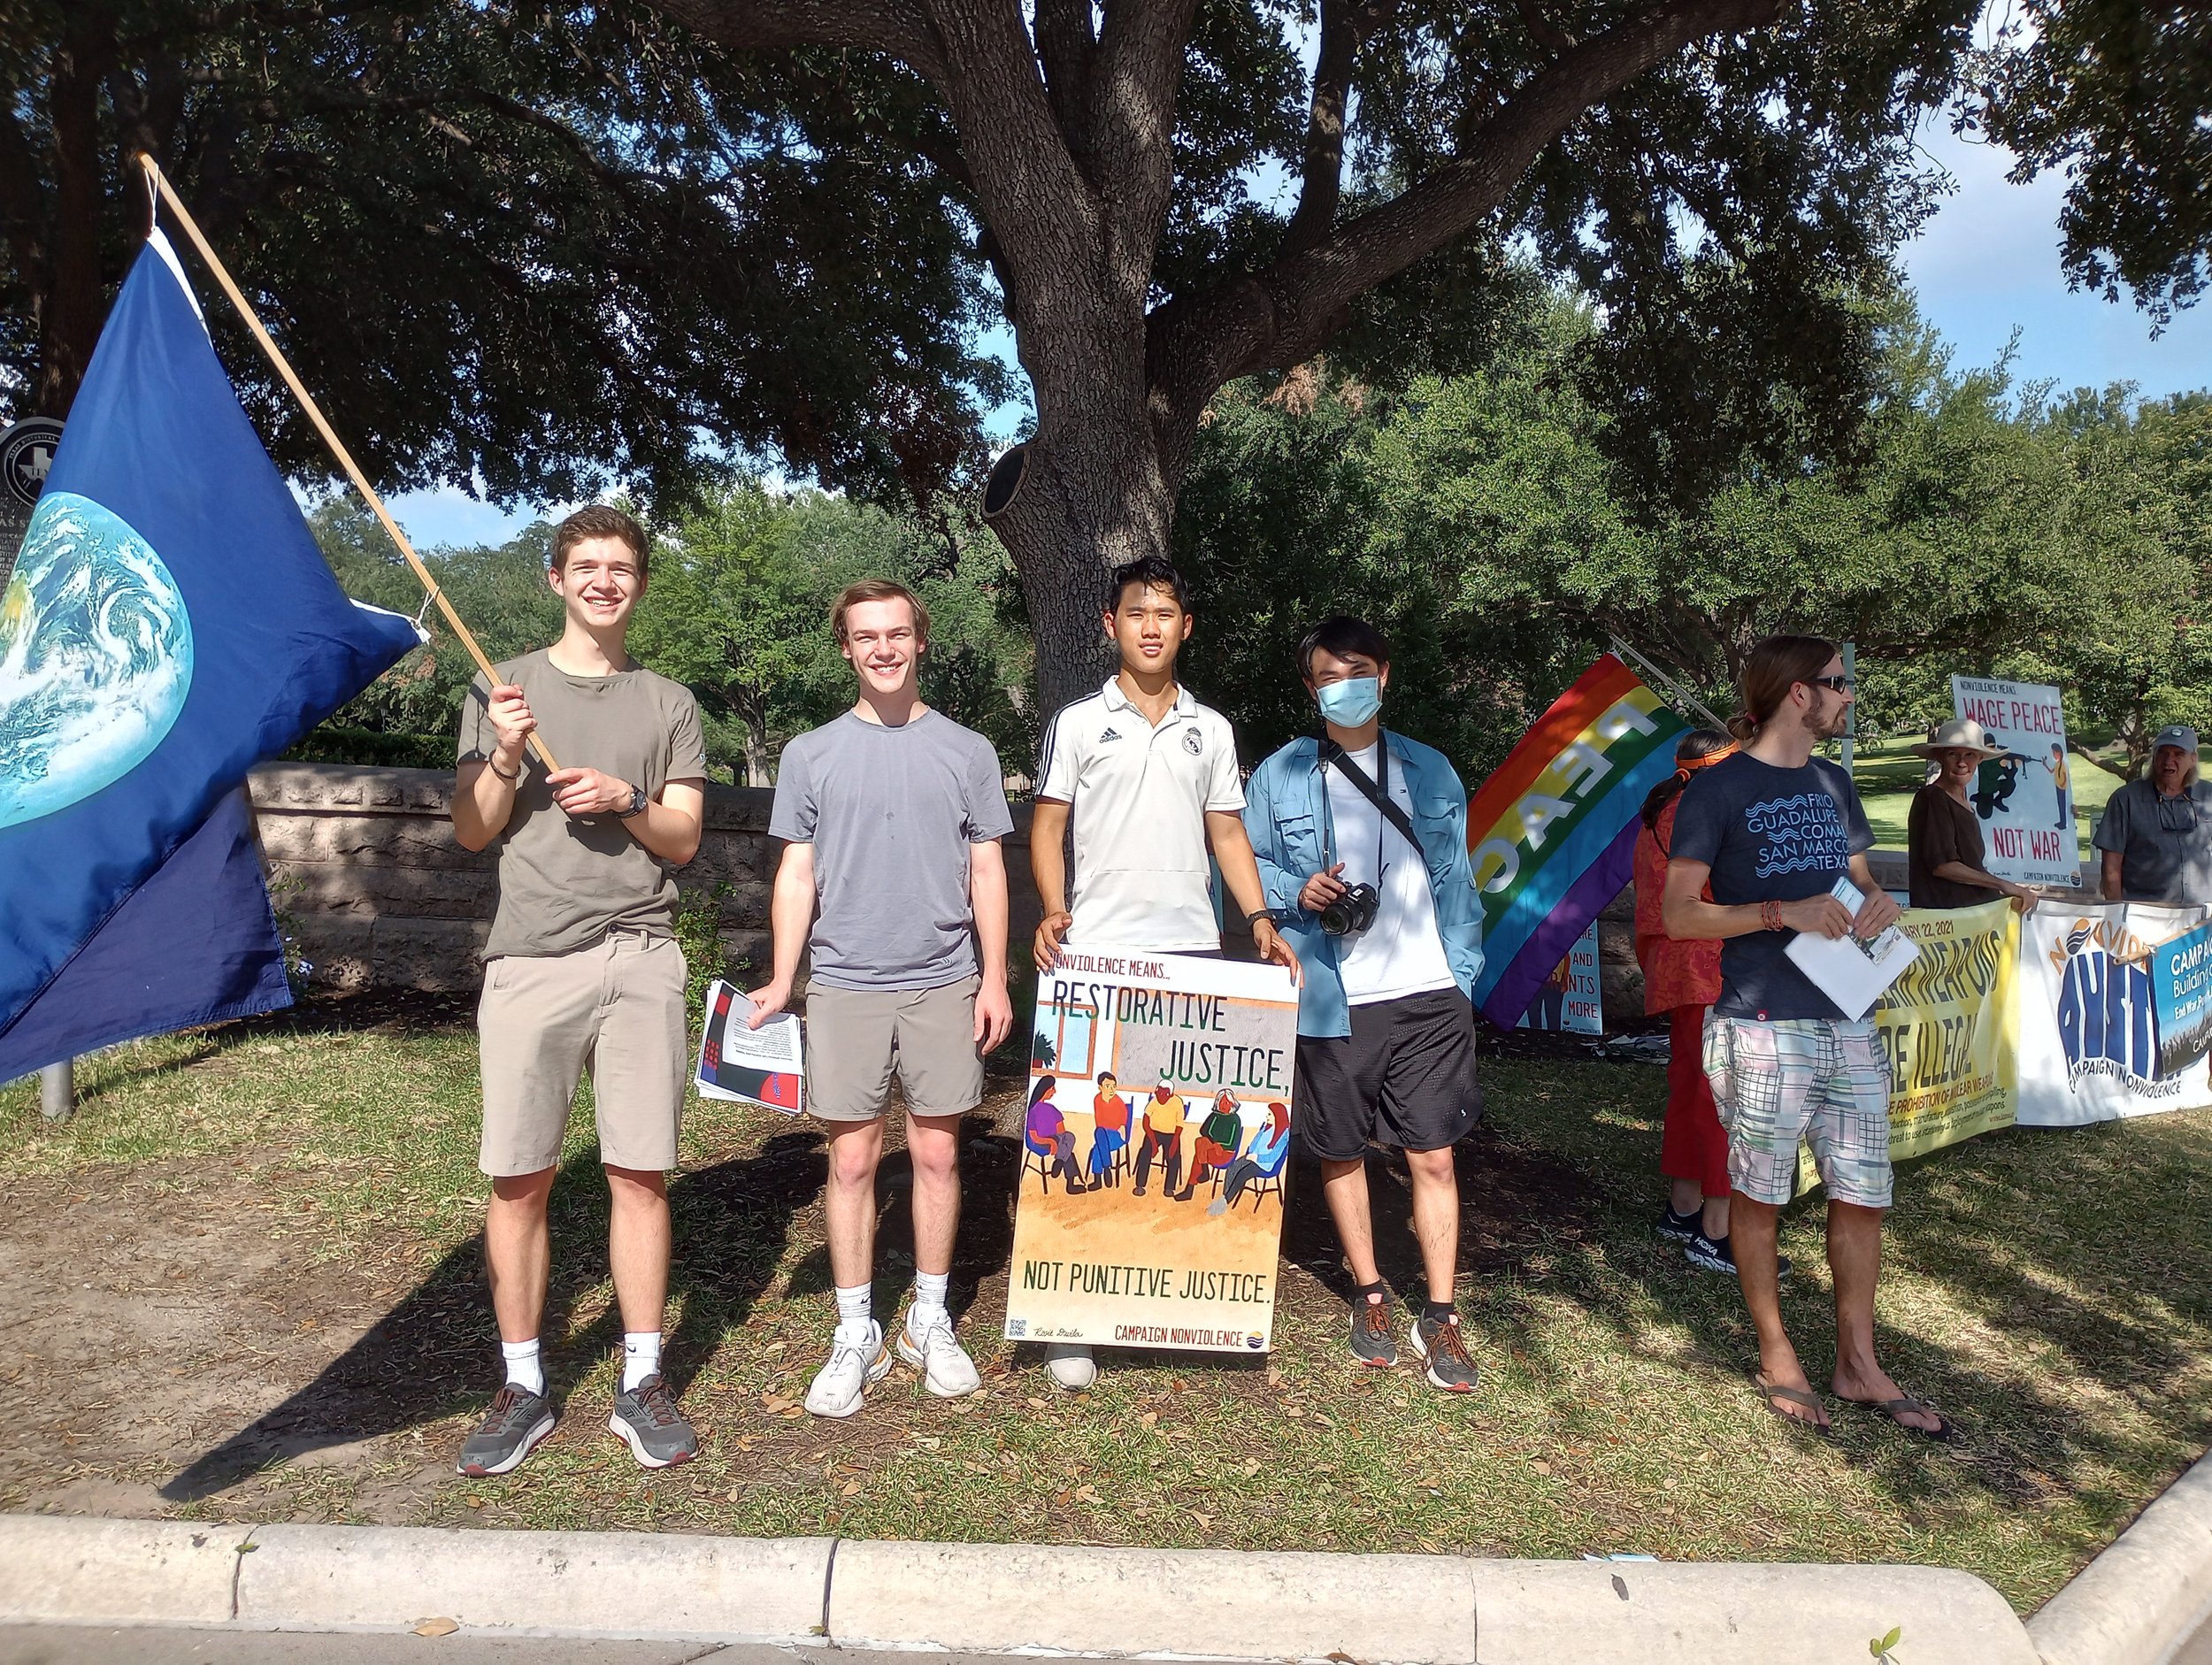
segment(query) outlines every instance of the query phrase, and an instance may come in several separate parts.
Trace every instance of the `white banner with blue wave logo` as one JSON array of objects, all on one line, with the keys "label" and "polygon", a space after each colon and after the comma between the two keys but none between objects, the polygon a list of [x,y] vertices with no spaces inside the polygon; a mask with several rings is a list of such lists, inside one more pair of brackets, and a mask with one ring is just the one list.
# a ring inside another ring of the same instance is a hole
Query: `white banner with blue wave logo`
[{"label": "white banner with blue wave logo", "polygon": [[2212,1105],[2212,1078],[2201,1060],[2162,1076],[2159,1008],[2153,974],[2154,949],[2193,930],[2212,909],[2131,904],[2046,902],[2022,921],[2020,968],[2016,987],[2019,1009],[2019,1123],[2025,1125],[2066,1126]]}]

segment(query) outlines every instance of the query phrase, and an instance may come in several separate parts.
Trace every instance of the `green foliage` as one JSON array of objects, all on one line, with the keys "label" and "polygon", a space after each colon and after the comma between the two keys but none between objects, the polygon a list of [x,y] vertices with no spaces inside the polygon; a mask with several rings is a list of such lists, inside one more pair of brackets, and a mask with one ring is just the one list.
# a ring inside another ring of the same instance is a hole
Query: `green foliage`
[{"label": "green foliage", "polygon": [[[872,492],[941,484],[975,438],[974,395],[997,398],[1003,372],[967,349],[987,300],[956,180],[912,163],[949,134],[912,76],[828,49],[735,63],[631,0],[386,0],[342,5],[180,0],[16,0],[0,7],[0,95],[5,96],[9,184],[0,248],[0,422],[31,407],[62,415],[143,225],[144,186],[127,156],[143,147],[161,163],[372,475],[554,502],[634,480],[660,499],[697,483],[710,433],[718,453],[780,451],[795,468]],[[321,478],[330,459],[227,309],[213,303],[208,320],[258,429],[286,468]]]},{"label": "green foliage", "polygon": [[685,996],[689,1033],[695,1040],[703,1032],[705,994],[717,979],[732,977],[749,967],[749,962],[732,960],[718,931],[724,899],[733,893],[733,886],[726,882],[711,886],[681,893],[674,920],[674,932],[687,967]]},{"label": "green foliage", "polygon": [[[462,700],[477,671],[434,606],[426,610],[423,588],[373,516],[350,495],[330,495],[314,506],[310,526],[340,583],[354,599],[419,618],[430,639],[311,734],[290,755],[310,760],[450,768],[454,758]],[[540,523],[503,546],[439,549],[425,553],[426,563],[486,654],[496,663],[542,647],[557,638],[563,625],[563,605],[545,581],[551,528]]]},{"label": "green foliage", "polygon": [[933,639],[922,675],[924,698],[955,719],[988,735],[1010,760],[1027,757],[1032,745],[1029,722],[1014,702],[1030,671],[1025,639],[1003,616],[1004,557],[995,543],[965,532],[955,536],[949,555],[937,531],[866,504],[815,491],[778,493],[747,480],[720,491],[667,529],[657,543],[651,582],[633,628],[631,646],[641,661],[691,687],[710,725],[710,757],[735,763],[753,784],[767,784],[771,760],[789,735],[829,720],[853,702],[855,680],[829,630],[831,603],[843,586],[863,576],[893,577],[917,589],[933,614]]},{"label": "green foliage", "polygon": [[1892,1628],[1886,1635],[1870,1639],[1868,1651],[1879,1665],[1898,1665],[1892,1656],[1892,1652],[1899,1644],[1902,1636],[1901,1625]]},{"label": "green foliage", "polygon": [[1396,386],[1363,386],[1332,368],[1228,389],[1216,403],[1184,490],[1178,552],[1202,590],[1191,679],[1232,716],[1254,757],[1314,723],[1289,649],[1314,617],[1340,609],[1365,613],[1394,637],[1391,722],[1443,748],[1477,781],[1566,684],[1615,636],[1681,673],[1724,715],[1745,652],[1763,633],[1810,630],[1857,643],[1863,731],[1918,728],[1951,710],[1951,673],[2014,675],[2062,685],[2078,728],[2116,734],[2134,767],[2161,722],[2212,720],[2212,637],[2197,623],[2212,526],[2212,399],[2196,395],[2136,405],[2123,388],[2058,401],[2012,383],[2007,364],[1962,371],[1901,299],[1888,302],[1860,458],[1777,473],[1747,459],[1694,514],[1654,506],[1608,442],[1616,420],[1588,397],[1578,372],[1595,326],[1582,309],[1539,294],[1489,356],[1448,376],[1419,373],[1416,357],[1369,361],[1403,378]]},{"label": "green foliage", "polygon": [[2010,177],[2023,182],[2047,170],[2062,170],[2067,183],[2061,216],[2062,263],[2070,280],[2116,299],[2124,283],[2159,323],[2196,301],[2212,273],[2212,203],[2204,188],[2212,153],[2205,117],[2212,93],[2212,12],[2181,0],[2025,0],[1999,13],[1995,39],[1974,63],[1972,96],[1956,118],[1962,132],[1983,131],[2019,157]]}]

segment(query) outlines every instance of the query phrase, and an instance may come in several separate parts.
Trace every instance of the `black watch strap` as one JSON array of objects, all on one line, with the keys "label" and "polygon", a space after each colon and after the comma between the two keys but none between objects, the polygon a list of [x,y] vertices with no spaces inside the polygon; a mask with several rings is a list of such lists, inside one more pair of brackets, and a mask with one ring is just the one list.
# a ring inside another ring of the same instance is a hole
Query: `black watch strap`
[{"label": "black watch strap", "polygon": [[650,801],[642,786],[634,786],[630,802],[627,808],[618,812],[618,817],[626,819],[643,812]]},{"label": "black watch strap", "polygon": [[1280,911],[1271,907],[1253,911],[1246,916],[1245,922],[1248,927],[1259,921],[1265,920],[1272,925],[1279,925],[1282,922]]}]

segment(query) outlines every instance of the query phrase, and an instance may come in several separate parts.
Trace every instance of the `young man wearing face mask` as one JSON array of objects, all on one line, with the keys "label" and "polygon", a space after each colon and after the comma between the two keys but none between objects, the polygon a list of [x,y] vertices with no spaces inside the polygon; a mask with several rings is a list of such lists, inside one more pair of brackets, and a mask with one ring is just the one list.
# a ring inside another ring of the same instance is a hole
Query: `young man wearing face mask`
[{"label": "young man wearing face mask", "polygon": [[1379,714],[1389,679],[1389,646],[1365,621],[1339,615],[1315,625],[1298,647],[1299,672],[1319,708],[1325,735],[1294,740],[1263,762],[1248,784],[1245,819],[1271,905],[1305,969],[1299,1019],[1295,1124],[1322,1166],[1325,1195],[1356,1285],[1349,1329],[1353,1355],[1379,1369],[1397,1363],[1386,1288],[1376,1263],[1364,1157],[1372,1139],[1403,1149],[1411,1177],[1413,1218],[1429,1297],[1406,1339],[1436,1388],[1471,1392],[1478,1377],[1453,1302],[1460,1204],[1452,1147],[1479,1116],[1471,990],[1481,964],[1479,907],[1466,843],[1466,792],[1449,762],[1438,751],[1383,728]]}]

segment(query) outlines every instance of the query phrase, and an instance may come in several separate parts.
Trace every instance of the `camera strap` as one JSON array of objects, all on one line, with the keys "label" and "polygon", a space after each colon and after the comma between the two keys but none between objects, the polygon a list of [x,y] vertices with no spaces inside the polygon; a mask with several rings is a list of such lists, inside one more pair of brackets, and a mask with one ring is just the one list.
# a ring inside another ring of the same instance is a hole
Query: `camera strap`
[{"label": "camera strap", "polygon": [[[1333,740],[1325,738],[1320,741],[1319,762],[1324,768],[1333,763],[1406,840],[1416,854],[1426,860],[1409,817],[1387,794],[1388,757],[1386,737],[1379,731],[1378,751],[1379,773],[1386,785],[1379,786]],[[1381,863],[1378,861],[1379,879]]]}]

